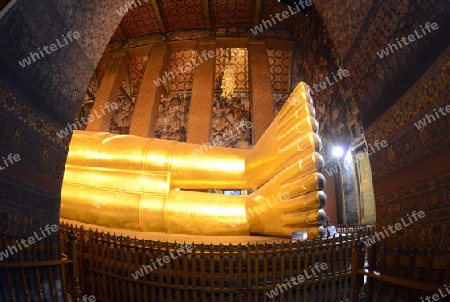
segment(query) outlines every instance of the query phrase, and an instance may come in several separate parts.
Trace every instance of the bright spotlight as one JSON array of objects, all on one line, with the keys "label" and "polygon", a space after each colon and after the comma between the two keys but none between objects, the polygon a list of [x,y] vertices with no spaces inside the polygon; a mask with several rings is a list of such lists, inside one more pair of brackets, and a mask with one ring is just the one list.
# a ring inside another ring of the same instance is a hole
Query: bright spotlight
[{"label": "bright spotlight", "polygon": [[338,146],[334,146],[332,150],[332,155],[337,158],[341,158],[344,154],[344,151],[342,147]]}]

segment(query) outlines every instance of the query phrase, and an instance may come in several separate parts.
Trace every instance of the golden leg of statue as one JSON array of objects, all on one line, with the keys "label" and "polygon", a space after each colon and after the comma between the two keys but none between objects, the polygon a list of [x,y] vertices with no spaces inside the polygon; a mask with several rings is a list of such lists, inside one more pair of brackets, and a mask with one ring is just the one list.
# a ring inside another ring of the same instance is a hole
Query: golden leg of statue
[{"label": "golden leg of statue", "polygon": [[[69,150],[62,190],[61,217],[104,226],[137,230],[189,234],[218,235],[236,235],[259,234],[275,236],[290,236],[292,231],[307,230],[310,236],[317,236],[319,223],[326,216],[321,210],[327,198],[322,191],[325,184],[323,176],[319,173],[323,165],[323,158],[317,153],[321,147],[321,141],[317,134],[318,126],[306,83],[301,83],[296,88],[281,111],[252,150],[245,150],[198,145],[125,135],[115,135],[103,133],[74,131]],[[254,189],[254,193],[248,196],[230,196],[192,191],[200,189]],[[201,154],[197,150],[205,148]]]}]

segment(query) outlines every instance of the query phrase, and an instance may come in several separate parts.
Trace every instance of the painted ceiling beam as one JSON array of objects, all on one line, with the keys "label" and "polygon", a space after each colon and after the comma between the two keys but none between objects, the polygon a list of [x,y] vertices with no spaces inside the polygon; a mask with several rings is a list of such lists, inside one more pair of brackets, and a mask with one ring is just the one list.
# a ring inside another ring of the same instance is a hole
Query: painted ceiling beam
[{"label": "painted ceiling beam", "polygon": [[160,32],[164,34],[167,32],[167,26],[165,25],[166,23],[163,17],[163,11],[158,4],[158,1],[156,0],[151,0],[151,4],[155,13],[155,17],[159,27],[160,28]]},{"label": "painted ceiling beam", "polygon": [[258,26],[261,21],[262,15],[262,4],[263,0],[253,0],[252,3],[252,27]]},{"label": "painted ceiling beam", "polygon": [[205,23],[205,27],[208,29],[212,29],[212,24],[213,24],[212,20],[212,16],[211,12],[212,10],[211,5],[211,1],[209,0],[199,0],[201,1],[203,16]]}]

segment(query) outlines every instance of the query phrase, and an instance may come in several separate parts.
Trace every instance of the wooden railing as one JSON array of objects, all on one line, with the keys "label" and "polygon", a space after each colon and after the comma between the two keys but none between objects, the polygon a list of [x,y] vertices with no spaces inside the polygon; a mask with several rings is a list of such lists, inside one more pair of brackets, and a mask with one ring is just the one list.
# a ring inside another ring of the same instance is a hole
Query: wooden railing
[{"label": "wooden railing", "polygon": [[[175,242],[164,242],[117,236],[62,223],[60,227],[63,238],[72,228],[78,238],[78,260],[80,264],[81,287],[84,294],[94,295],[98,301],[258,301],[344,301],[350,298],[351,253],[352,245],[356,240],[372,235],[371,230],[360,230],[358,234],[354,233],[337,237],[320,240],[257,244],[217,245],[208,245],[191,243],[191,247],[187,252],[160,265],[155,264],[159,257],[161,264],[165,256],[174,255],[180,244]],[[136,271],[141,271],[140,275],[136,276]],[[270,293],[274,299],[269,298]]]},{"label": "wooden railing", "polygon": [[[378,301],[409,301],[413,302],[418,301],[450,301],[448,300],[426,300],[427,295],[431,298],[436,293],[441,298],[439,290],[448,297],[445,286],[450,287],[450,248],[442,247],[433,247],[429,246],[425,249],[418,249],[414,247],[402,250],[395,241],[379,243],[376,242],[370,245],[366,244],[361,240],[354,242],[352,254],[352,265],[355,269],[352,272],[352,301],[359,301],[360,296],[365,296],[367,302]],[[365,286],[363,286],[364,275],[367,279]],[[364,260],[367,254],[367,265]]]},{"label": "wooden railing", "polygon": [[[0,301],[31,301],[50,302],[68,301],[67,292],[71,293],[73,297],[79,295],[79,290],[73,277],[73,272],[79,270],[73,268],[74,262],[70,257],[71,253],[63,255],[60,248],[60,239],[57,234],[44,238],[40,234],[26,234],[20,237],[13,237],[2,234],[0,237],[0,251],[1,255],[0,266]],[[67,246],[73,246],[74,242],[64,244]],[[28,240],[34,236],[34,240]]]}]

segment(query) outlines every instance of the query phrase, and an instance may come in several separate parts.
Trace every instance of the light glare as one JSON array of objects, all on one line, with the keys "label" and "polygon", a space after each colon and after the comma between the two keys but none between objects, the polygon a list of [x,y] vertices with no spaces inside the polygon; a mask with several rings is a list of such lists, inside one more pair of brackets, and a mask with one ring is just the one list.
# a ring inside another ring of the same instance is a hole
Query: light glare
[{"label": "light glare", "polygon": [[334,157],[339,158],[343,156],[344,155],[344,151],[342,147],[338,146],[334,146],[332,150],[332,154]]}]

